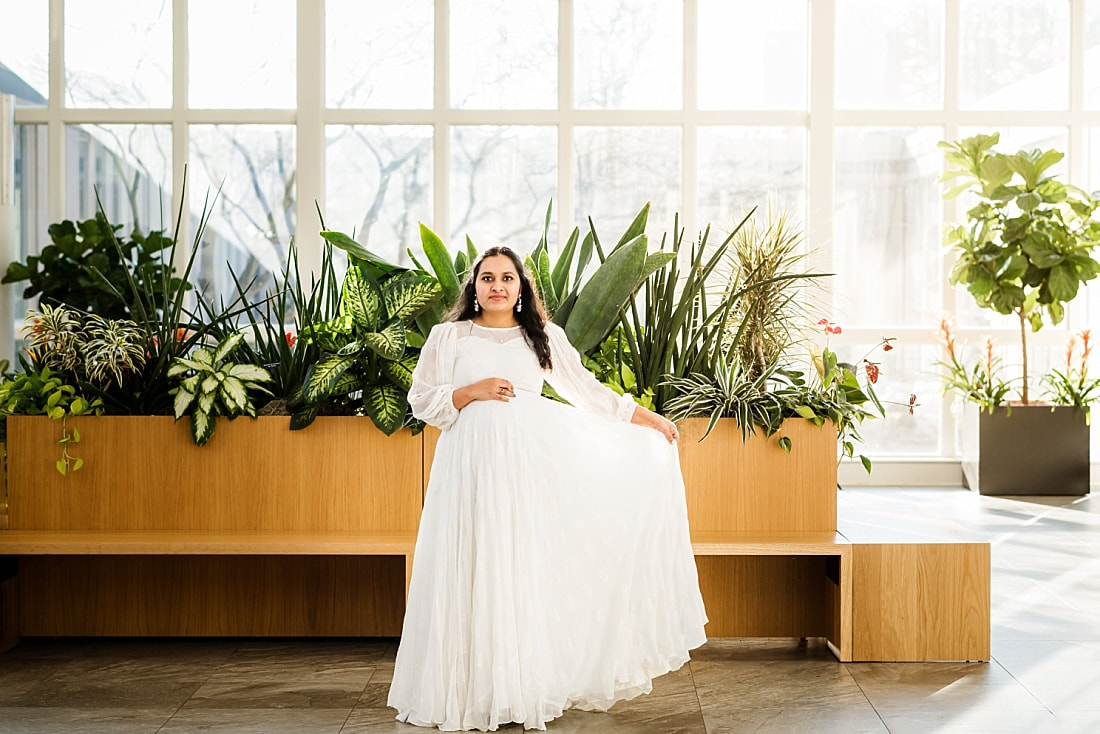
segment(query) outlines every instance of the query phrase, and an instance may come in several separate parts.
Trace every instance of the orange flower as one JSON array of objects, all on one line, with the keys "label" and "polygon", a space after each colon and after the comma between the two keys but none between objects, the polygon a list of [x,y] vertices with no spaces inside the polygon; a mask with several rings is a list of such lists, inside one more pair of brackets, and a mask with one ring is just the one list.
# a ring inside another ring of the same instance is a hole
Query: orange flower
[{"label": "orange flower", "polygon": [[175,331],[175,341],[178,342],[185,341],[188,337],[189,333],[187,329],[183,327],[178,327]]},{"label": "orange flower", "polygon": [[1068,340],[1065,355],[1065,359],[1066,375],[1069,375],[1072,370],[1072,366],[1073,358],[1076,347],[1076,336],[1071,335]]},{"label": "orange flower", "polygon": [[293,349],[297,341],[297,337],[290,332],[287,332],[285,336],[287,344],[289,349]]},{"label": "orange flower", "polygon": [[987,379],[992,380],[992,375],[994,363],[994,342],[992,337],[986,336],[984,343],[984,349],[985,357],[983,365],[984,366]]},{"label": "orange flower", "polygon": [[938,335],[938,339],[943,345],[952,361],[956,361],[955,340],[953,325],[949,316],[945,314],[941,318]]},{"label": "orange flower", "polygon": [[1091,353],[1090,330],[1086,329],[1081,331],[1080,334],[1082,346],[1082,351],[1080,359],[1080,374],[1083,375],[1087,372],[1087,362]]}]

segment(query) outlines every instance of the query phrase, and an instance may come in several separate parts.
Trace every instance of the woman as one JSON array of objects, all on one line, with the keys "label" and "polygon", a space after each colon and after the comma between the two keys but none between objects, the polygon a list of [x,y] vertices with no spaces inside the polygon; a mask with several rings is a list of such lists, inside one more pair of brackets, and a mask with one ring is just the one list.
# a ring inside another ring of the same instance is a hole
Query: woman
[{"label": "woman", "polygon": [[[652,678],[683,666],[691,649],[705,642],[705,617],[690,543],[675,424],[602,386],[584,367],[562,329],[549,322],[518,256],[505,246],[483,252],[464,287],[452,321],[434,327],[423,348],[408,397],[415,416],[441,429],[418,536],[406,615],[388,702],[401,721],[448,730],[492,730],[512,721],[537,730],[570,707],[604,711],[614,703],[650,691]],[[544,380],[572,405],[541,398]]]}]

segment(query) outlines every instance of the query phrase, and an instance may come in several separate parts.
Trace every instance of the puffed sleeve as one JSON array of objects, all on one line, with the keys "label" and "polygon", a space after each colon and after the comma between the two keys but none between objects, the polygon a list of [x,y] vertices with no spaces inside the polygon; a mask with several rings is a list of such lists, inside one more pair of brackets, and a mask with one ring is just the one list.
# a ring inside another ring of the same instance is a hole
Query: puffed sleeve
[{"label": "puffed sleeve", "polygon": [[554,323],[548,321],[546,328],[550,343],[552,363],[552,370],[546,373],[546,380],[555,391],[575,407],[621,421],[629,421],[633,415],[636,404],[630,395],[620,395],[604,385],[583,365],[580,355],[569,341],[564,331]]},{"label": "puffed sleeve", "polygon": [[454,323],[441,323],[432,328],[420,353],[419,359],[412,377],[412,384],[408,393],[408,401],[415,417],[442,430],[448,430],[460,414],[451,400],[455,387],[452,383],[454,364],[456,356],[457,334]]}]

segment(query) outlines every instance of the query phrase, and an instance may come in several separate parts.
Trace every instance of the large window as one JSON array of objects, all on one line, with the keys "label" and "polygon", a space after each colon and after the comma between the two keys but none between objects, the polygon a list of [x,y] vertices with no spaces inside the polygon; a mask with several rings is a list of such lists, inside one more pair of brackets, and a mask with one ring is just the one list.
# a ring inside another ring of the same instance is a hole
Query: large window
[{"label": "large window", "polygon": [[[919,393],[918,416],[903,411],[865,429],[876,461],[955,457],[954,414],[937,393],[934,329],[943,311],[953,315],[969,348],[991,333],[1013,363],[1016,323],[979,310],[949,286],[940,233],[967,205],[940,199],[941,141],[987,130],[1001,132],[1002,148],[1056,147],[1068,153],[1058,172],[1082,188],[1100,185],[1100,0],[571,0],[408,0],[25,0],[0,2],[0,83],[19,96],[16,174],[21,249],[30,253],[46,243],[48,222],[92,215],[99,206],[128,230],[160,228],[184,205],[183,236],[190,240],[205,201],[213,209],[193,277],[212,292],[233,295],[229,266],[241,279],[264,279],[281,265],[294,239],[307,267],[319,261],[317,202],[328,227],[353,234],[373,251],[403,263],[419,245],[419,221],[452,243],[535,245],[552,199],[551,247],[591,215],[603,239],[614,240],[643,203],[651,202],[650,234],[656,243],[679,212],[689,238],[709,223],[722,232],[751,207],[785,206],[804,223],[812,260],[835,276],[818,301],[828,317],[845,327],[835,345],[852,359],[883,336],[896,336],[898,349],[883,357],[883,393],[900,401]],[[1085,326],[1100,307],[1092,288],[1072,307],[1065,326],[1036,334],[1037,362],[1056,354],[1067,331]]]}]

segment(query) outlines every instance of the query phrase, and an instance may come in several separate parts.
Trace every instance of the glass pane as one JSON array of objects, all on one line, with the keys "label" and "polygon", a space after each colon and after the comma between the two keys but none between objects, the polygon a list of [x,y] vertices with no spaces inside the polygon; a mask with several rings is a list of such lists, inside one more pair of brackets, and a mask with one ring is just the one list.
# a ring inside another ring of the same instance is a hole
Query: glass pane
[{"label": "glass pane", "polygon": [[[18,259],[25,262],[27,256],[40,253],[43,247],[49,243],[48,230],[48,204],[47,125],[15,125],[13,198]],[[36,304],[37,297],[31,301],[24,299],[22,294],[27,283],[10,286],[13,300],[13,315],[16,325],[14,336],[17,349],[22,347],[21,325],[28,308]],[[15,368],[18,364],[12,363],[11,368]]]},{"label": "glass pane", "polygon": [[347,126],[329,125],[327,130],[326,208],[324,212],[326,227],[351,234],[354,230],[356,240],[377,254],[400,264],[409,264],[406,247],[418,248],[419,238],[418,221],[432,222],[433,147],[431,126]]},{"label": "glass pane", "polygon": [[681,0],[576,0],[574,8],[575,49],[574,96],[576,108],[583,109],[682,109],[682,50],[683,16]]},{"label": "glass pane", "polygon": [[[1000,137],[996,150],[1009,153],[1027,149],[1053,149],[1066,152],[1068,144],[1068,130],[1063,127],[1009,127],[989,128],[965,127],[960,129],[960,139],[979,134],[999,133]],[[1003,316],[991,310],[979,308],[965,289],[960,287],[956,289],[956,306],[957,320],[960,327],[1004,328],[1018,329],[1018,319],[1013,316]],[[958,209],[960,220],[965,217],[965,212],[977,202],[971,197],[964,196],[959,198]],[[1067,160],[1063,159],[1049,170],[1064,182],[1067,171]],[[949,262],[953,262],[953,256],[948,254]]]},{"label": "glass pane", "polygon": [[1100,0],[1086,0],[1085,5],[1086,28],[1085,33],[1085,66],[1084,70],[1085,100],[1086,106],[1093,109],[1100,107]]},{"label": "glass pane", "polygon": [[966,109],[1064,109],[1068,107],[1069,3],[1046,0],[961,0],[960,106]]},{"label": "glass pane", "polygon": [[897,0],[886,4],[873,0],[841,0],[836,7],[836,98],[838,107],[868,109],[928,109],[943,107],[943,69],[945,5],[943,0]]},{"label": "glass pane", "polygon": [[[66,102],[68,106],[96,108],[170,107],[172,103],[172,3],[167,0],[65,0],[65,36]],[[223,58],[226,54],[205,54]]]},{"label": "glass pane", "polygon": [[450,4],[451,103],[454,108],[478,109],[557,108],[557,3],[553,0],[529,0],[519,3],[502,0],[452,0]]},{"label": "glass pane", "polygon": [[[773,0],[767,3],[698,0],[698,99],[700,109],[805,109],[807,105],[808,0]],[[730,69],[753,69],[752,73],[731,74]]]},{"label": "glass pane", "polygon": [[208,287],[210,296],[236,297],[236,292],[227,266],[231,266],[242,284],[257,276],[254,295],[261,294],[270,284],[269,275],[281,267],[295,229],[295,129],[291,126],[259,125],[195,125],[190,128],[189,192],[192,227],[202,209],[204,198],[210,197],[213,214],[204,234],[192,279],[200,288]]},{"label": "glass pane", "polygon": [[938,180],[942,169],[942,151],[936,148],[944,133],[939,127],[841,127],[836,134],[835,209],[833,239],[834,276],[829,285],[835,294],[832,320],[846,324],[875,326],[884,325],[933,327],[942,311],[941,257],[942,207]]},{"label": "glass pane", "polygon": [[122,233],[127,234],[136,229],[145,232],[156,229],[170,230],[174,222],[171,197],[172,139],[170,125],[86,125],[66,126],[66,209],[68,218],[83,219],[92,218],[98,210],[97,194],[110,223],[123,225]]},{"label": "glass pane", "polygon": [[[862,447],[857,446],[857,452],[866,455],[873,461],[890,456],[936,456],[940,451],[942,401],[940,376],[930,367],[942,358],[937,345],[908,344],[900,340],[893,342],[895,348],[886,354],[872,344],[835,346],[839,361],[863,364],[862,360],[867,359],[879,365],[880,375],[874,389],[886,408],[886,418],[867,419],[858,430],[865,440]],[[919,405],[909,415],[908,402],[911,394],[916,394]],[[860,383],[864,376],[861,370]]]},{"label": "glass pane", "polygon": [[706,127],[698,128],[699,229],[708,222],[727,230],[743,218],[743,212],[755,206],[764,206],[769,200],[790,208],[797,221],[805,218],[806,180],[806,129],[801,127]]},{"label": "glass pane", "polygon": [[457,247],[463,235],[469,235],[479,249],[499,243],[508,245],[522,252],[535,248],[541,234],[546,209],[557,188],[557,130],[552,127],[518,126],[459,126],[451,128],[450,203],[450,235],[447,243]]},{"label": "glass pane", "polygon": [[0,13],[5,20],[0,25],[0,94],[15,94],[18,106],[46,106],[48,98],[49,8],[48,0],[10,0],[0,5]]},{"label": "glass pane", "polygon": [[672,231],[675,213],[681,210],[681,150],[682,130],[678,127],[577,127],[575,131],[576,160],[575,215],[577,223],[584,223],[591,215],[602,241],[614,244],[647,201],[651,203],[647,232],[651,239],[659,240],[661,232]]},{"label": "glass pane", "polygon": [[188,0],[189,28],[189,106],[195,108],[294,108],[296,104],[296,4],[293,0],[240,0],[228,3],[221,0]]},{"label": "glass pane", "polygon": [[399,4],[385,0],[326,0],[326,74],[327,106],[331,108],[396,108],[407,109],[430,108],[433,104],[433,64],[434,12],[432,0],[408,0]]}]

